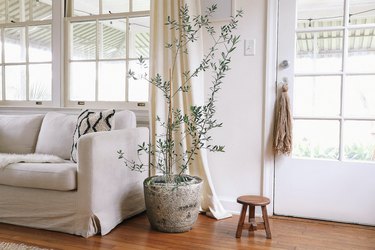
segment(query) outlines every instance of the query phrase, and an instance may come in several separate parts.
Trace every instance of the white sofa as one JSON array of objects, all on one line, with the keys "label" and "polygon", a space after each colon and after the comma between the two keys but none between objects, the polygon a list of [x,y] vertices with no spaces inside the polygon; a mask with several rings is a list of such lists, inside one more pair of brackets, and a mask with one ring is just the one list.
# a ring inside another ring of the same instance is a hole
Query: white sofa
[{"label": "white sofa", "polygon": [[[147,173],[134,172],[125,167],[118,158],[117,151],[121,148],[130,160],[138,160],[137,150],[138,145],[149,140],[149,133],[147,128],[136,128],[136,121],[134,113],[127,111],[119,111],[114,115],[114,130],[83,135],[78,142],[78,162],[74,163],[69,160],[77,116],[54,112],[50,112],[45,115],[0,115],[0,152],[24,154],[32,153],[53,154],[65,159],[64,163],[14,163],[0,169],[0,222],[69,233],[87,237],[100,233],[105,235],[126,218],[133,216],[145,210],[142,181],[147,177]],[[149,158],[144,155],[141,160],[147,164]]]}]

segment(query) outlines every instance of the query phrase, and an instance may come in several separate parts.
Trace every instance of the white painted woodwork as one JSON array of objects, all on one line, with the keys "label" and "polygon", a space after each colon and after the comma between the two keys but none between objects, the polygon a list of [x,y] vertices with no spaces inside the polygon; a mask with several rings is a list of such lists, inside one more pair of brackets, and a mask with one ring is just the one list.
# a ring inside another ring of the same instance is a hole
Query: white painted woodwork
[{"label": "white painted woodwork", "polygon": [[[375,225],[375,183],[374,179],[375,173],[375,164],[371,162],[342,161],[342,153],[338,160],[300,159],[283,156],[277,156],[275,162],[274,214],[292,216],[371,225]],[[279,0],[279,26],[278,63],[284,60],[288,60],[291,66],[286,69],[278,69],[277,76],[279,82],[286,77],[289,84],[289,97],[293,98],[293,90],[295,42],[295,26],[296,0]],[[297,119],[323,120],[327,119],[340,121],[352,119],[342,116],[326,118],[322,117],[293,117]],[[346,53],[343,57],[344,65],[342,74],[346,75],[345,66]],[[367,118],[351,118],[355,120],[367,120]],[[344,50],[346,47],[347,40],[344,44]],[[345,10],[348,10],[347,1]],[[339,151],[343,152],[342,145]]]}]

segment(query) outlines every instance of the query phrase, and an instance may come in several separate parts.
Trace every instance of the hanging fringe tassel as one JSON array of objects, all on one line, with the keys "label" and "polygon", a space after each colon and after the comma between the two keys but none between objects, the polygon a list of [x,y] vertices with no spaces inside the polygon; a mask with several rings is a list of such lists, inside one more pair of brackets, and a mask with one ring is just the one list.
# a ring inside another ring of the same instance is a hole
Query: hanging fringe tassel
[{"label": "hanging fringe tassel", "polygon": [[292,150],[292,121],[290,107],[290,102],[288,94],[288,85],[286,82],[282,87],[282,92],[278,102],[277,109],[275,125],[274,134],[274,139],[273,148],[276,155],[282,154],[289,155]]}]

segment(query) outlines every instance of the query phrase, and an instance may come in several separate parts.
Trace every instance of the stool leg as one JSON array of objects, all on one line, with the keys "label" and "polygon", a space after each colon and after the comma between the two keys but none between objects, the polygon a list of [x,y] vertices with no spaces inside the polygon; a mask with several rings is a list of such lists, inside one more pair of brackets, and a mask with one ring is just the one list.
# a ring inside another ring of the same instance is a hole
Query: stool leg
[{"label": "stool leg", "polygon": [[249,205],[249,222],[250,224],[249,231],[256,231],[257,229],[257,225],[255,217],[255,206]]},{"label": "stool leg", "polygon": [[255,206],[249,205],[249,219],[248,217],[249,221],[249,223],[251,218],[255,218]]},{"label": "stool leg", "polygon": [[268,239],[271,239],[271,232],[268,219],[268,215],[267,211],[266,206],[262,206],[262,215],[263,219],[266,232],[266,235]]},{"label": "stool leg", "polygon": [[240,238],[242,233],[242,229],[244,224],[244,220],[246,215],[247,207],[248,205],[247,204],[243,204],[242,211],[241,209],[241,214],[239,220],[236,234],[236,238]]}]

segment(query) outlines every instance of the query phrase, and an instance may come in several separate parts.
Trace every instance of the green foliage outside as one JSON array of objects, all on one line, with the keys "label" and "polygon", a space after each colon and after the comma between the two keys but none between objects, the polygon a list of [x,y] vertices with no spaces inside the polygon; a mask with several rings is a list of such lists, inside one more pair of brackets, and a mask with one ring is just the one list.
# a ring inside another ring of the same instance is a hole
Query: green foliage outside
[{"label": "green foliage outside", "polygon": [[[304,141],[301,143],[296,143],[293,147],[293,156],[298,157],[312,158],[325,159],[339,159],[339,149],[336,147],[322,147],[318,145],[314,146],[311,146],[308,141]],[[375,161],[375,145],[352,144],[344,147],[344,157],[346,160],[369,161]]]},{"label": "green foliage outside", "polygon": [[349,146],[346,146],[344,149],[345,154],[344,154],[346,158],[352,160],[371,161],[375,161],[375,145],[372,146],[368,145],[357,144],[353,144]]}]

